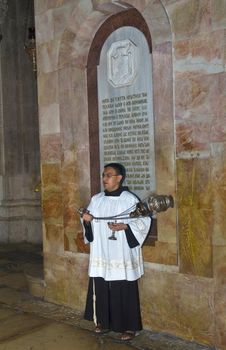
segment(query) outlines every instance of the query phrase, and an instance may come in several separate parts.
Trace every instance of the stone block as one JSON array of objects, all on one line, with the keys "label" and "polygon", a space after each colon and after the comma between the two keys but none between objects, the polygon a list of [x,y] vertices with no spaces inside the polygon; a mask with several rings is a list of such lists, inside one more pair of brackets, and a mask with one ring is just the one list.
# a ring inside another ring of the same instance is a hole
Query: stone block
[{"label": "stone block", "polygon": [[212,225],[211,212],[208,210],[197,209],[193,207],[188,208],[179,208],[178,212],[179,214],[178,225],[178,229],[180,233],[179,239],[180,271],[183,273],[188,273],[196,275],[211,277],[213,272],[212,271],[212,246],[211,242],[212,230]]},{"label": "stone block", "polygon": [[170,333],[191,340],[195,339],[201,343],[205,343],[214,344],[215,340],[215,325],[213,305],[214,305],[214,288],[212,279],[206,278],[198,278],[194,276],[185,275],[164,271],[164,267],[155,270],[146,266],[144,276],[140,282],[140,290],[142,310],[144,327],[152,328],[152,330]]},{"label": "stone block", "polygon": [[211,14],[210,3],[205,1],[187,0],[181,3],[177,1],[168,7],[169,14],[171,19],[172,26],[172,30],[174,34],[176,40],[177,40],[197,35],[203,32],[209,31],[211,27]]}]

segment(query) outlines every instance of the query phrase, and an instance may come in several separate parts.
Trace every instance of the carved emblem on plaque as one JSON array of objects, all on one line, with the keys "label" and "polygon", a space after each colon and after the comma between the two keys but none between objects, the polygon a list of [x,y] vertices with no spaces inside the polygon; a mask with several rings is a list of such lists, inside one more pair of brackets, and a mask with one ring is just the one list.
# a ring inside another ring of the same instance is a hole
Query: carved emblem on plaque
[{"label": "carved emblem on plaque", "polygon": [[131,85],[135,79],[137,74],[138,49],[134,43],[129,40],[118,41],[113,43],[108,51],[107,56],[108,82],[114,87],[119,87]]}]

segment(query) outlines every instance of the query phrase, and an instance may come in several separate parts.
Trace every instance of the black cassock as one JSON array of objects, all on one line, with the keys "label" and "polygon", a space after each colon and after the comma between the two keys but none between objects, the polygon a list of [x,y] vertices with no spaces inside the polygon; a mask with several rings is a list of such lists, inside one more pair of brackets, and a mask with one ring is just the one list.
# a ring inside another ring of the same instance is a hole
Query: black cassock
[{"label": "black cassock", "polygon": [[[84,318],[91,321],[95,321],[96,324],[101,324],[102,329],[108,329],[117,332],[124,332],[128,330],[134,331],[138,331],[142,329],[138,285],[137,281],[106,281],[100,277],[90,277]],[[96,297],[96,303],[95,300],[95,295]]]}]

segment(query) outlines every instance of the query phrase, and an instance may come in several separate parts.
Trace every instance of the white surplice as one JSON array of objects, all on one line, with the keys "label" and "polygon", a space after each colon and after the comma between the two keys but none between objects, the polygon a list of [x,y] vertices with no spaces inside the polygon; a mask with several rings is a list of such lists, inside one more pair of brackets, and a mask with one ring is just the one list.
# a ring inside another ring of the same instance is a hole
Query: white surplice
[{"label": "white surplice", "polygon": [[[90,244],[89,277],[101,277],[108,281],[122,280],[133,281],[138,279],[144,274],[143,261],[141,247],[146,237],[150,227],[151,219],[150,217],[129,218],[116,220],[118,222],[122,222],[129,225],[139,245],[133,248],[130,248],[127,241],[126,235],[124,230],[116,232],[115,233],[117,240],[110,240],[108,239],[111,233],[107,223],[115,220],[109,219],[104,220],[96,219],[92,220],[91,225],[93,233],[93,240]],[[131,208],[135,209],[136,203],[138,203],[137,197],[128,191],[124,191],[118,196],[106,196],[104,192],[102,192],[92,197],[91,201],[87,209],[95,217],[107,217],[117,215]],[[85,242],[89,243],[86,239],[85,237]]]}]

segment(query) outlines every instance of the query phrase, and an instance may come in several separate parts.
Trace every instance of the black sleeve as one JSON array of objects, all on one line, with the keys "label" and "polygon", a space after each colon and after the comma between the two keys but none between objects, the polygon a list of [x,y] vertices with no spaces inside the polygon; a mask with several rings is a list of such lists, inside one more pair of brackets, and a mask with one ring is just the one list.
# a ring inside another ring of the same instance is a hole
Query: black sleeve
[{"label": "black sleeve", "polygon": [[85,236],[88,241],[91,242],[93,241],[93,234],[91,224],[91,222],[87,222],[85,221],[84,220],[83,225],[85,229]]},{"label": "black sleeve", "polygon": [[125,229],[125,232],[128,244],[130,248],[133,248],[139,245],[139,243],[133,233],[129,225],[127,225],[128,227],[129,228]]}]

